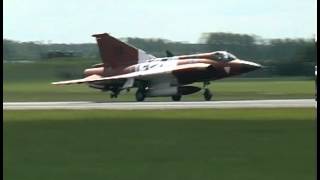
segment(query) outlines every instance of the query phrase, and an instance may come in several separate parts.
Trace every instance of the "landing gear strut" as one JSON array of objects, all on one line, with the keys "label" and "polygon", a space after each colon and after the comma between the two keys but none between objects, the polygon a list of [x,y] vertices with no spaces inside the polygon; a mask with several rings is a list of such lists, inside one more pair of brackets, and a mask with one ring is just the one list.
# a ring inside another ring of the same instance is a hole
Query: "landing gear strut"
[{"label": "landing gear strut", "polygon": [[204,98],[206,101],[210,101],[211,100],[213,95],[212,94],[208,88],[205,87],[211,83],[207,81],[205,82],[204,83],[204,87],[203,85],[204,91],[203,96],[204,94]]}]

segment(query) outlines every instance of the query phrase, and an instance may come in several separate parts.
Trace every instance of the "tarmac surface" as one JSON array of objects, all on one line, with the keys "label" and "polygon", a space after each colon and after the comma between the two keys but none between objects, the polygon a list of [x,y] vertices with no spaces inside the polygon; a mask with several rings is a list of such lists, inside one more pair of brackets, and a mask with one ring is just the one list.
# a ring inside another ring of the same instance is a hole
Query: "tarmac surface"
[{"label": "tarmac surface", "polygon": [[214,108],[218,109],[231,108],[269,108],[302,107],[317,107],[317,102],[313,99],[286,99],[282,100],[250,100],[228,101],[199,101],[191,102],[193,101],[186,102],[180,101],[182,102],[98,102],[82,101],[60,102],[3,102],[3,110],[22,110],[61,109],[113,109],[124,110],[147,109],[189,109]]}]

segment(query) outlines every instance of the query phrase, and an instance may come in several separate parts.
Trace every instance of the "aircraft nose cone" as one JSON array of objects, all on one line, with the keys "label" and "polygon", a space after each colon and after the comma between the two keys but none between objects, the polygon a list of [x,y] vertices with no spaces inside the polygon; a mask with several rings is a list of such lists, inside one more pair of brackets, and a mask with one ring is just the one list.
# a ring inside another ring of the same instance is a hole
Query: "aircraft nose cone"
[{"label": "aircraft nose cone", "polygon": [[247,72],[256,70],[261,68],[263,67],[259,64],[247,61],[243,61],[242,64],[242,69]]},{"label": "aircraft nose cone", "polygon": [[230,65],[231,63],[234,69],[233,73],[236,74],[240,74],[245,73],[256,70],[262,68],[262,64],[261,66],[260,64],[249,61],[247,61],[243,60],[237,59],[232,61],[231,60]]},{"label": "aircraft nose cone", "polygon": [[239,64],[241,68],[241,71],[244,72],[248,72],[256,70],[262,68],[262,66],[261,65],[250,61],[240,60],[235,60],[235,63]]}]

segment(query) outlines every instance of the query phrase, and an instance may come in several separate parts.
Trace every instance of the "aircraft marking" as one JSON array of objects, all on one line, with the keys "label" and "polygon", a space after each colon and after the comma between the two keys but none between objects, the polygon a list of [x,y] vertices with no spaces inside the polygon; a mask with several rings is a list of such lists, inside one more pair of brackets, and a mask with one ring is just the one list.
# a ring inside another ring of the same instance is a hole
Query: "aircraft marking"
[{"label": "aircraft marking", "polygon": [[224,67],[225,72],[228,74],[230,73],[231,67],[229,66],[225,66],[227,67]]}]

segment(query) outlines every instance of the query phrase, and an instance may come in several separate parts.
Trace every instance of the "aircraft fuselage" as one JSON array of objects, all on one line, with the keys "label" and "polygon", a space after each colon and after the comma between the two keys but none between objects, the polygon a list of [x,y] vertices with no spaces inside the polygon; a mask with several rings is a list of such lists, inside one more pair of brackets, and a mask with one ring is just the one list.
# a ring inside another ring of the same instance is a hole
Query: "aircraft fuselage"
[{"label": "aircraft fuselage", "polygon": [[[224,78],[245,73],[261,68],[262,67],[258,64],[252,62],[236,59],[229,61],[221,61],[215,60],[209,57],[215,52],[209,53],[193,55],[185,56],[177,56],[162,58],[150,59],[149,61],[125,67],[119,67],[115,69],[110,69],[107,67],[99,67],[89,68],[84,71],[84,76],[90,76],[96,74],[103,76],[112,76],[131,73],[136,72],[141,72],[154,71],[166,69],[172,69],[171,74],[176,79],[178,83],[182,85],[189,84],[196,82],[210,81]],[[192,68],[187,68],[182,71],[177,71],[173,69],[177,68],[183,65],[184,67],[190,65],[196,64],[198,63],[210,65],[206,68],[198,68],[200,69]]]}]

